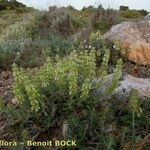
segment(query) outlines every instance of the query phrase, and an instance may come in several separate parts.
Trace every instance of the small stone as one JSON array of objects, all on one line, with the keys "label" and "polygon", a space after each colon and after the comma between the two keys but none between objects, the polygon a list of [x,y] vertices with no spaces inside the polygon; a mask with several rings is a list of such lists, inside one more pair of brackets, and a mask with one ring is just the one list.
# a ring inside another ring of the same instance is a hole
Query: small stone
[{"label": "small stone", "polygon": [[66,135],[68,130],[68,126],[69,126],[67,122],[68,121],[64,121],[63,123],[62,130],[63,137],[66,138]]},{"label": "small stone", "polygon": [[12,104],[16,105],[17,103],[17,99],[15,98],[13,98],[11,102],[12,102]]}]

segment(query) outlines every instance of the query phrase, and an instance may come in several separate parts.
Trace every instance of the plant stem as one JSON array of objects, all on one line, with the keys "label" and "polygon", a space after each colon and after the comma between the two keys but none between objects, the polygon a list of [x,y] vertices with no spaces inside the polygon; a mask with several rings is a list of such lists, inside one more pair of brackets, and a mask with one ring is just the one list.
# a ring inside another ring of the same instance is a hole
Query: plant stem
[{"label": "plant stem", "polygon": [[134,145],[135,141],[135,112],[133,110],[132,115],[132,123],[133,135],[133,140],[131,141],[133,141],[132,145],[132,149],[134,150],[135,149]]}]

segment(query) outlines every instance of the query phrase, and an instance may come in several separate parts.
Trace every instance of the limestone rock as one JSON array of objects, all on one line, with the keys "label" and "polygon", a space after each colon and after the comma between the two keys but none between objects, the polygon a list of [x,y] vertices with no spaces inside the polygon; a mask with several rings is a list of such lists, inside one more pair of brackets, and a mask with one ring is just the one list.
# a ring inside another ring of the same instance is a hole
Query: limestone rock
[{"label": "limestone rock", "polygon": [[133,76],[128,74],[128,75],[125,76],[121,82],[120,80],[120,86],[116,88],[115,93],[119,93],[125,95],[125,94],[128,95],[132,89],[136,89],[139,93],[139,94],[141,97],[145,97],[150,98],[150,79],[141,78],[137,78]]},{"label": "limestone rock", "polygon": [[11,101],[12,104],[16,105],[17,103],[17,99],[15,98],[14,97]]},{"label": "limestone rock", "polygon": [[[129,97],[132,89],[136,89],[138,92],[140,97],[143,98],[150,98],[150,79],[142,78],[137,78],[131,75],[128,74],[123,76],[121,81],[118,84],[118,85],[112,95],[117,95],[121,97],[123,96],[124,97]],[[102,86],[99,88],[98,93],[98,94],[102,96],[103,94],[104,96],[105,91],[109,86],[111,84],[112,78],[113,77],[112,74],[106,77],[104,82]]]},{"label": "limestone rock", "polygon": [[148,13],[144,18],[144,20],[150,20],[150,13]]},{"label": "limestone rock", "polygon": [[135,22],[123,22],[119,24],[112,27],[108,32],[104,34],[104,38],[108,39],[113,42],[120,42],[124,53],[125,53],[130,61],[140,64],[146,65],[150,65],[150,20],[141,20],[143,21]]}]

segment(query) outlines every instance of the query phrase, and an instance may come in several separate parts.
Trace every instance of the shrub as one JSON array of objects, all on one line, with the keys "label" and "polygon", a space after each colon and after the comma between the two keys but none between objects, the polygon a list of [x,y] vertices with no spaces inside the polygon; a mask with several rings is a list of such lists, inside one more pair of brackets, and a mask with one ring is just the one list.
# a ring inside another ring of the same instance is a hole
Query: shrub
[{"label": "shrub", "polygon": [[[5,109],[6,115],[8,120],[10,124],[15,125],[16,127],[16,122],[19,130],[25,129],[29,134],[28,138],[32,138],[34,129],[35,126],[39,133],[50,130],[55,129],[57,126],[62,127],[63,122],[66,120],[70,122],[70,118],[75,119],[77,118],[74,115],[78,116],[78,119],[83,116],[86,117],[86,112],[91,110],[90,117],[88,121],[91,129],[93,129],[93,133],[97,132],[95,129],[101,125],[103,125],[98,123],[103,119],[97,114],[99,114],[95,109],[96,104],[100,100],[95,96],[95,91],[99,82],[98,82],[93,85],[92,80],[99,77],[99,74],[97,74],[96,61],[96,52],[93,48],[90,52],[84,51],[79,52],[75,51],[71,52],[71,54],[66,57],[61,59],[57,56],[54,62],[48,57],[45,64],[38,69],[36,68],[31,72],[23,69],[19,69],[16,65],[13,65],[13,72],[14,80],[13,91],[18,103],[18,104],[15,108],[8,106]],[[79,148],[88,137],[87,135],[85,139],[80,137],[78,140],[80,141]],[[72,129],[76,126],[72,126],[72,122],[68,124]],[[105,55],[104,55],[104,61],[109,58]],[[92,123],[96,124],[94,129]],[[77,137],[79,133],[74,132]],[[104,133],[99,132],[101,136]],[[7,115],[9,113],[10,119]],[[95,113],[94,118],[92,117]]]},{"label": "shrub", "polygon": [[140,12],[142,16],[146,16],[148,13],[149,12],[145,10],[143,9],[138,11]]},{"label": "shrub", "polygon": [[14,59],[16,56],[17,52],[19,48],[15,43],[5,42],[2,43],[1,41],[0,48],[0,54],[1,52],[0,59],[0,68],[5,69],[10,67],[10,65],[14,63]]},{"label": "shrub", "polygon": [[128,19],[138,19],[142,17],[142,15],[139,11],[135,10],[127,10],[125,11],[121,11],[121,17]]},{"label": "shrub", "polygon": [[50,36],[48,35],[52,33],[59,34],[61,36],[70,36],[74,31],[74,29],[73,24],[72,24],[70,15],[66,9],[64,8],[51,7],[48,12],[42,12],[42,13],[37,15],[34,22],[33,23],[29,28],[31,31],[30,33],[34,39],[35,38],[41,36],[41,37],[45,37]]},{"label": "shrub", "polygon": [[25,5],[21,3],[16,1],[17,0],[9,0],[11,1],[5,0],[0,0],[0,11],[5,10],[9,10],[7,9],[12,10],[20,8],[25,8],[26,6]]},{"label": "shrub", "polygon": [[90,12],[95,10],[94,6],[91,5],[87,7],[83,7],[82,10],[82,11],[86,11]]},{"label": "shrub", "polygon": [[72,25],[73,23],[73,26],[75,29],[77,31],[81,29],[86,26],[87,18],[86,20],[86,16],[85,18],[84,16],[77,13],[73,13],[75,14],[70,14]]},{"label": "shrub", "polygon": [[[4,69],[8,69],[11,68],[13,63],[17,63],[19,66],[28,67],[32,67],[37,66],[41,64],[41,61],[43,57],[40,50],[38,49],[36,49],[38,45],[29,40],[24,41],[20,40],[22,41],[15,41],[1,42],[0,49],[1,54],[0,57],[0,68]],[[34,52],[33,49],[33,48],[35,48]]]},{"label": "shrub", "polygon": [[53,58],[57,55],[58,55],[61,57],[67,54],[69,54],[72,49],[71,46],[71,41],[68,39],[63,39],[62,37],[52,34],[54,35],[49,36],[49,38],[43,39],[35,39],[33,40],[28,38],[28,39],[15,40],[11,41],[1,42],[0,47],[0,54],[1,52],[0,59],[0,68],[5,69],[11,68],[12,64],[15,63],[19,66],[22,67],[30,67],[30,68],[42,65],[45,61],[46,57],[49,56]]},{"label": "shrub", "polygon": [[[23,19],[21,22],[17,21],[11,25],[10,25],[4,30],[2,35],[0,38],[0,50],[1,54],[0,59],[1,57],[1,62],[0,66],[3,70],[4,69],[10,68],[13,63],[15,63],[23,67],[31,67],[40,66],[44,62],[46,57],[49,56],[54,58],[57,54],[61,57],[65,55],[70,53],[70,51],[72,51],[71,41],[68,37],[73,31],[75,26],[76,29],[81,27],[84,23],[83,24],[84,20],[83,18],[78,18],[75,14],[75,16],[68,14],[66,10],[62,9],[54,8],[56,9],[50,9],[50,11],[46,13],[47,12],[36,12],[36,11],[32,13],[27,16],[27,19]],[[66,21],[69,26],[69,28],[66,24]],[[83,19],[82,24],[80,21]]]},{"label": "shrub", "polygon": [[76,11],[76,10],[73,6],[69,5],[68,7],[67,5],[67,9],[71,11]]},{"label": "shrub", "polygon": [[95,32],[90,32],[86,37],[86,34],[81,35],[81,37],[77,37],[74,41],[74,45],[75,49],[77,49],[81,51],[81,50],[85,49],[89,50],[94,47],[97,52],[97,66],[101,66],[103,60],[104,52],[105,54],[105,49],[109,49],[110,53],[110,57],[108,63],[111,67],[114,67],[117,62],[117,60],[121,58],[125,61],[126,61],[125,57],[123,57],[122,52],[122,50],[120,45],[117,41],[115,44],[111,42],[108,40],[104,39],[104,38],[99,30]]},{"label": "shrub", "polygon": [[118,23],[118,13],[114,10],[110,9],[104,10],[106,9],[97,9],[97,10],[93,15],[91,21],[91,25],[94,30],[99,30],[103,33],[110,29],[112,26]]},{"label": "shrub", "polygon": [[123,11],[129,10],[129,7],[127,6],[120,6],[120,9],[118,10]]},{"label": "shrub", "polygon": [[30,38],[29,31],[32,29],[27,28],[29,25],[30,23],[31,25],[34,20],[35,16],[36,13],[37,15],[37,12],[32,10],[27,10],[29,11],[23,14],[16,14],[16,12],[12,11],[8,12],[5,12],[2,16],[2,31],[0,35],[0,42],[11,40],[18,40],[26,38]]},{"label": "shrub", "polygon": [[[114,136],[118,143],[119,149],[136,149],[140,148],[143,149],[147,149],[148,141],[149,140],[146,140],[149,135],[148,136],[149,124],[150,119],[147,119],[148,115],[147,113],[148,113],[147,105],[149,105],[149,99],[145,100],[141,99],[139,96],[139,95],[136,90],[132,90],[131,92],[131,96],[128,98],[123,97],[125,96],[115,96],[110,99],[112,100],[109,100],[108,105],[110,105],[109,110],[112,110],[110,114],[109,115],[110,118],[114,118],[113,120],[115,121],[116,127],[116,131]],[[141,107],[142,109],[142,114],[141,111]],[[111,116],[112,114],[112,117],[110,117]]]}]

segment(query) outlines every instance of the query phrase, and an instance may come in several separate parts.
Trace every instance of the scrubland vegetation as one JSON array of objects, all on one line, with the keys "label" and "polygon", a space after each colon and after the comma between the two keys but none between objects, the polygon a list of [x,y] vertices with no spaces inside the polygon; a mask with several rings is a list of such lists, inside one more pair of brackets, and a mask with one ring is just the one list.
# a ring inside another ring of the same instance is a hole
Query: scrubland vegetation
[{"label": "scrubland vegetation", "polygon": [[[84,8],[80,11],[70,6],[66,8],[49,7],[49,11],[41,12],[32,8],[27,8],[21,4],[17,5],[9,3],[5,0],[0,0],[0,70],[12,70],[13,74],[13,94],[17,103],[8,102],[7,104],[3,99],[3,95],[0,101],[0,112],[1,116],[7,125],[4,131],[11,133],[12,138],[6,137],[6,140],[16,140],[23,142],[27,140],[44,141],[52,139],[56,139],[60,140],[65,139],[77,140],[77,147],[67,147],[53,148],[56,149],[102,150],[149,150],[149,140],[150,124],[149,111],[150,101],[141,99],[138,95],[137,91],[133,90],[130,97],[126,98],[117,96],[112,94],[121,78],[123,73],[127,72],[124,64],[129,63],[126,57],[122,55],[121,49],[118,43],[114,44],[104,39],[102,35],[114,25],[123,21],[130,20],[139,20],[149,12],[144,11],[132,10],[126,7],[120,7],[120,10],[104,9],[101,5],[97,8],[92,7]],[[108,74],[113,73],[113,78],[111,83],[105,90],[104,95],[99,95],[97,91],[103,84]],[[38,149],[21,145],[15,149]],[[40,149],[53,149],[49,147]],[[150,74],[144,74],[145,77]],[[140,68],[142,66],[135,66]]]}]

